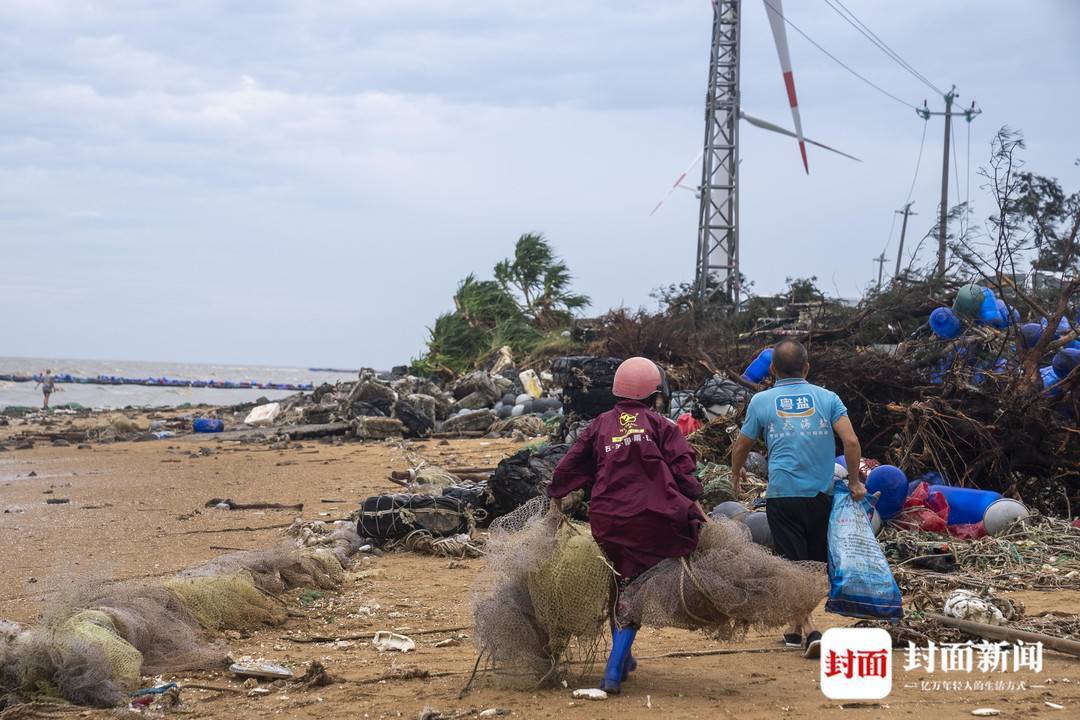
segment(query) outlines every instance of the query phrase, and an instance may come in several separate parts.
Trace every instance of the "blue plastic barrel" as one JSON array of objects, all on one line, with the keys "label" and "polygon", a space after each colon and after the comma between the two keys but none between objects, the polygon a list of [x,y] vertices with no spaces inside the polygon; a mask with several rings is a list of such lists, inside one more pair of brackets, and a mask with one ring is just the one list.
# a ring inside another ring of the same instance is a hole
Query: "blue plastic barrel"
[{"label": "blue plastic barrel", "polygon": [[1052,362],[1052,367],[1055,374],[1060,378],[1066,377],[1080,362],[1080,348],[1067,347],[1063,347],[1055,355]]},{"label": "blue plastic barrel", "polygon": [[194,419],[193,424],[193,431],[199,433],[215,433],[224,431],[224,423],[221,419],[215,418],[199,417]]},{"label": "blue plastic barrel", "polygon": [[[1070,325],[1068,319],[1064,317],[1062,317],[1058,324],[1053,337],[1056,339],[1062,335],[1070,331]],[[1049,319],[1043,316],[1040,320],[1040,324],[1042,328],[1046,328],[1049,324]]]},{"label": "blue plastic barrel", "polygon": [[958,316],[954,313],[952,309],[945,307],[940,307],[932,311],[929,318],[929,324],[931,329],[939,338],[947,340],[957,337],[961,331],[961,322]]},{"label": "blue plastic barrel", "polygon": [[1055,371],[1054,367],[1051,365],[1040,368],[1040,372],[1045,390],[1049,390],[1051,395],[1056,395],[1060,392],[1060,388],[1050,389],[1061,381],[1060,375],[1059,377]]},{"label": "blue plastic barrel", "polygon": [[1042,335],[1044,326],[1039,323],[1027,323],[1021,326],[1020,331],[1019,338],[1023,347],[1030,349],[1036,345]]},{"label": "blue plastic barrel", "polygon": [[949,503],[949,513],[947,523],[951,525],[977,523],[981,522],[987,508],[1003,496],[999,493],[992,491],[943,485],[933,485],[928,488],[930,492],[941,492]]},{"label": "blue plastic barrel", "polygon": [[769,347],[762,350],[746,368],[742,374],[742,378],[756,384],[762,382],[768,375],[772,360],[773,348]]},{"label": "blue plastic barrel", "polygon": [[868,494],[881,493],[880,497],[875,507],[883,520],[888,520],[899,513],[907,496],[908,486],[908,480],[903,471],[893,465],[881,465],[870,471],[866,483]]}]

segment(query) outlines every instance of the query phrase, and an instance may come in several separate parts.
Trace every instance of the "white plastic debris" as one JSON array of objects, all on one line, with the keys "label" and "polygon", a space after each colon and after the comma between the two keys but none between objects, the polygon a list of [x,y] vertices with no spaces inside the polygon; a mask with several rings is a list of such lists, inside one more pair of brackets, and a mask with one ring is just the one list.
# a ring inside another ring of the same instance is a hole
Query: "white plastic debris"
[{"label": "white plastic debris", "polygon": [[954,590],[946,599],[943,609],[943,614],[950,617],[993,625],[1002,625],[1005,621],[1003,613],[989,601],[967,590]]},{"label": "white plastic debris", "polygon": [[605,700],[608,696],[606,692],[597,688],[590,688],[586,689],[578,689],[573,691],[572,696],[576,699],[599,700]]},{"label": "white plastic debris", "polygon": [[988,717],[1000,715],[1000,711],[996,709],[992,708],[978,708],[971,711],[971,715],[979,717]]},{"label": "white plastic debris", "polygon": [[535,370],[528,369],[519,373],[519,380],[524,390],[534,399],[539,399],[543,394],[543,388],[540,379]]},{"label": "white plastic debris", "polygon": [[1065,706],[1049,701],[1044,701],[1044,703],[1048,708],[1056,710],[1063,710]]},{"label": "white plastic debris", "polygon": [[408,652],[416,649],[416,643],[412,639],[406,636],[387,631],[379,631],[374,634],[372,644],[380,651],[391,651]]},{"label": "white plastic debris", "polygon": [[478,718],[487,718],[503,716],[509,714],[509,711],[503,708],[489,708],[482,711],[478,714]]},{"label": "white plastic debris", "polygon": [[249,658],[243,658],[229,666],[229,671],[241,677],[269,679],[288,679],[293,677],[293,672],[281,665],[263,660],[253,660]]},{"label": "white plastic debris", "polygon": [[275,402],[254,407],[245,418],[244,424],[257,427],[260,426],[271,425],[277,418],[281,411],[280,403]]}]

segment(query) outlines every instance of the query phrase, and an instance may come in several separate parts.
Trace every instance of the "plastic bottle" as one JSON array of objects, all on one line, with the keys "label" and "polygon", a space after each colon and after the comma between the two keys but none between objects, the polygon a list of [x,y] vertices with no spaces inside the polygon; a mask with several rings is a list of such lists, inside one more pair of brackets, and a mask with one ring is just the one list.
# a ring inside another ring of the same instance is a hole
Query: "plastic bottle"
[{"label": "plastic bottle", "polygon": [[527,393],[534,399],[539,399],[543,394],[543,388],[536,372],[530,368],[519,373],[519,380],[526,393]]},{"label": "plastic bottle", "polygon": [[756,384],[762,382],[768,375],[772,360],[773,348],[769,347],[762,350],[746,368],[742,376],[743,379]]},{"label": "plastic bottle", "polygon": [[929,324],[932,331],[940,338],[946,340],[956,338],[961,333],[961,321],[951,309],[943,307],[939,307],[932,311],[929,318]]}]

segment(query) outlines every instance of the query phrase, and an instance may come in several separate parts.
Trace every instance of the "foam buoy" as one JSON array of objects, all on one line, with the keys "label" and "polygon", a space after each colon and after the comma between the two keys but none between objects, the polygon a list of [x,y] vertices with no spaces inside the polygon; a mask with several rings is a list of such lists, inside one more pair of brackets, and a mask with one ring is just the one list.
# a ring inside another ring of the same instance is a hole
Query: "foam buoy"
[{"label": "foam buoy", "polygon": [[767,512],[759,511],[755,511],[747,514],[743,519],[745,523],[750,530],[752,540],[757,544],[762,545],[769,548],[773,548],[773,541],[767,518]]},{"label": "foam buoy", "polygon": [[722,516],[734,520],[742,520],[745,516],[749,514],[749,510],[743,505],[736,501],[725,501],[715,506],[709,514],[713,517],[718,517]]},{"label": "foam buoy", "polygon": [[903,471],[893,465],[882,465],[870,471],[866,483],[869,494],[880,493],[880,497],[875,507],[883,520],[888,520],[895,516],[900,511],[907,496],[908,486],[908,480]]}]

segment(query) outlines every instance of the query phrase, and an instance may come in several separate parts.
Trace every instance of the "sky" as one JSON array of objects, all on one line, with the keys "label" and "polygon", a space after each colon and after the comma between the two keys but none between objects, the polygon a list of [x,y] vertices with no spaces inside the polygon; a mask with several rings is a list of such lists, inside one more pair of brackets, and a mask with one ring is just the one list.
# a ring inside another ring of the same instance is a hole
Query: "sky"
[{"label": "sky", "polygon": [[[691,192],[677,191],[654,217],[648,213],[701,147],[711,13],[708,0],[457,0],[101,2],[6,0],[0,10],[0,355],[349,367],[397,365],[421,354],[428,329],[468,272],[487,277],[523,232],[545,233],[599,313],[614,306],[655,307],[653,288],[692,279],[698,206]],[[942,110],[943,100],[857,33],[822,0],[787,1],[784,15],[837,57],[905,103],[886,97],[854,77],[789,28],[789,39],[805,134],[863,159],[860,164],[811,147],[807,177],[793,140],[741,125],[741,263],[758,293],[780,290],[789,276],[812,276],[828,294],[855,299],[876,276],[875,256],[895,254],[899,225],[892,224],[912,185],[924,123],[906,103]],[[984,114],[956,128],[958,171],[950,195],[970,196],[978,222],[993,210],[975,170],[988,159],[990,139],[1003,124],[1024,131],[1027,168],[1080,188],[1077,133],[1080,2],[1044,0],[1017,5],[1003,0],[911,0],[901,3],[845,0],[848,8],[937,87],[957,86],[960,106],[975,100]],[[745,0],[742,31],[742,107],[753,115],[790,127],[791,119],[763,4]],[[931,227],[940,191],[943,124],[928,122],[908,246]]]}]

